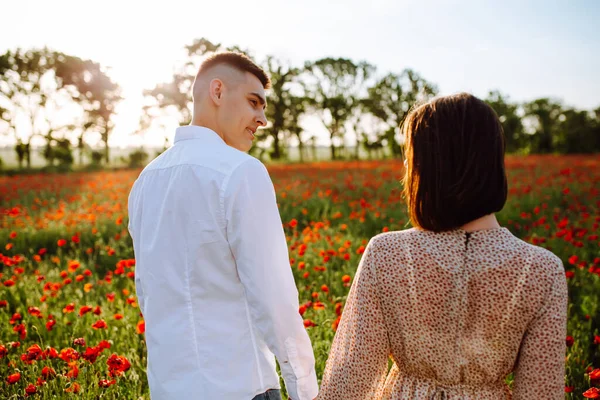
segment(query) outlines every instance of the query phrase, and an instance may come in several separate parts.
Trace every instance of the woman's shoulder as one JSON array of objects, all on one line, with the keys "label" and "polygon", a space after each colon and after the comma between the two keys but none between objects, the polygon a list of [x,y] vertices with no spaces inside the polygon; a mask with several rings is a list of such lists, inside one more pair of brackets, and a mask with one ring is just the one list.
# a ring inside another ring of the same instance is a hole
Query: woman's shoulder
[{"label": "woman's shoulder", "polygon": [[383,252],[389,254],[404,254],[418,252],[422,249],[430,248],[435,241],[436,237],[428,235],[426,232],[413,228],[402,230],[385,232],[373,236],[369,242],[370,251]]},{"label": "woman's shoulder", "polygon": [[374,236],[370,239],[370,244],[374,247],[381,247],[392,246],[397,247],[399,244],[413,242],[417,234],[417,229],[413,228],[402,230],[390,231],[378,234]]},{"label": "woman's shoulder", "polygon": [[518,243],[518,247],[521,254],[524,256],[521,258],[525,261],[541,270],[545,270],[549,273],[564,273],[564,267],[561,259],[551,251],[545,248],[526,242],[518,238],[514,238]]},{"label": "woman's shoulder", "polygon": [[[506,227],[492,230],[474,232],[470,236],[470,243],[481,248],[480,253],[499,256],[516,260],[520,263],[525,263],[539,270],[544,270],[548,273],[564,272],[562,260],[549,250],[529,243],[512,234]],[[463,249],[466,241],[465,232],[459,229],[445,232],[435,232],[413,228],[408,229],[381,233],[372,237],[369,244],[374,251],[381,251],[397,253],[439,253],[443,256],[452,256],[454,249]]]},{"label": "woman's shoulder", "polygon": [[441,244],[453,242],[462,241],[463,239],[457,231],[435,232],[414,228],[410,228],[408,229],[400,230],[381,233],[371,238],[372,245],[375,247],[382,247],[391,246],[396,248],[401,247],[426,247],[435,244]]}]

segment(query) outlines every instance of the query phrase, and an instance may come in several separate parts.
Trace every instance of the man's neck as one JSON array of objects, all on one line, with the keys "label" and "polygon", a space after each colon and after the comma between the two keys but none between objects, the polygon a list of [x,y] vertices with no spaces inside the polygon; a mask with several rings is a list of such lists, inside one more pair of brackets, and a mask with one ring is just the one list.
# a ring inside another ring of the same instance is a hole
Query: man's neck
[{"label": "man's neck", "polygon": [[214,123],[203,118],[198,117],[194,115],[190,124],[192,126],[197,126],[207,128],[213,131],[218,135],[224,140],[225,140],[223,136],[216,127]]}]

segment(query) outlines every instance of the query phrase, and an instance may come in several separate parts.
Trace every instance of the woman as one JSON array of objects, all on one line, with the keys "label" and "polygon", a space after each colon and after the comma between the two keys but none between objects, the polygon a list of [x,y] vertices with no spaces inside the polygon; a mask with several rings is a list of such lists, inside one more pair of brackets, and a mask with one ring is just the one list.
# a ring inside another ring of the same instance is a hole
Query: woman
[{"label": "woman", "polygon": [[[403,126],[406,148],[405,196],[413,229],[380,234],[371,239],[361,261],[347,300],[326,367],[318,400],[383,399],[509,399],[564,399],[564,367],[567,301],[567,287],[562,261],[551,252],[524,242],[499,225],[494,214],[503,208],[507,195],[507,181],[504,164],[504,142],[501,125],[494,111],[485,102],[465,93],[434,100],[415,109],[407,118]],[[504,382],[511,371],[515,375],[512,392]],[[388,358],[394,363],[388,373]]]}]

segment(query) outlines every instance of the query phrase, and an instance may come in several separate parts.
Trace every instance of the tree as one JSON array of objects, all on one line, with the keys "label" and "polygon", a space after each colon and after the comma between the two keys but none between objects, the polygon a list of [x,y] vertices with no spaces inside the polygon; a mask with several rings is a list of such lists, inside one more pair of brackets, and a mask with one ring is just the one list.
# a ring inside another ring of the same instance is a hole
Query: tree
[{"label": "tree", "polygon": [[336,139],[343,139],[346,129],[345,125],[356,106],[367,81],[375,71],[375,67],[365,62],[355,63],[349,59],[341,58],[325,58],[306,63],[305,68],[306,73],[303,80],[307,97],[310,101],[311,107],[320,117],[323,124],[330,134],[330,141],[331,159],[336,160]]},{"label": "tree", "polygon": [[83,118],[79,121],[80,133],[78,140],[78,145],[80,156],[80,164],[83,163],[82,156],[85,146],[84,135],[92,130],[98,132],[104,145],[104,155],[105,164],[109,163],[110,158],[108,141],[114,127],[113,118],[117,104],[122,100],[119,85],[112,81],[100,64],[89,60],[83,60],[77,57],[69,56],[64,56],[64,60],[57,67],[56,74],[65,84],[70,86],[73,99],[81,106],[84,112]]},{"label": "tree", "polygon": [[130,153],[129,156],[128,163],[129,167],[136,168],[142,167],[146,162],[149,156],[147,152],[142,148],[140,148]]},{"label": "tree", "polygon": [[[11,96],[10,93],[10,88],[4,80],[3,78],[0,82],[0,133],[7,135],[12,133],[16,140],[17,137],[14,122],[14,118],[10,101]],[[10,52],[0,55],[0,76],[5,77],[6,71],[10,69]]]},{"label": "tree", "polygon": [[298,76],[299,70],[283,63],[271,56],[267,56],[265,64],[265,68],[271,80],[271,88],[268,93],[266,116],[270,126],[265,130],[273,138],[272,149],[270,155],[272,159],[277,160],[283,157],[281,142],[284,134],[292,128],[287,124],[296,122],[286,117],[293,98],[290,89],[290,85],[293,84],[293,79]]},{"label": "tree", "polygon": [[571,109],[564,110],[559,119],[556,131],[555,143],[557,148],[561,149],[561,152],[570,153],[592,153],[600,150],[600,136],[594,124],[594,119],[595,115],[585,110],[581,111],[570,108]]},{"label": "tree", "polygon": [[[54,146],[59,146],[58,151],[64,153],[65,145],[60,141],[68,134],[72,132],[75,126],[86,126],[83,122],[85,111],[100,110],[100,118],[104,125],[101,134],[107,143],[111,127],[110,116],[112,112],[114,98],[106,99],[95,96],[99,81],[98,76],[109,80],[97,64],[45,48],[40,49],[8,51],[0,59],[0,74],[2,81],[0,88],[0,101],[3,119],[8,120],[8,131],[12,133],[16,142],[15,150],[20,161],[20,166],[24,160],[31,167],[31,140],[36,137],[42,138],[47,143],[42,153],[50,165],[56,159]],[[87,110],[82,100],[91,96]],[[55,136],[62,132],[62,139]]]},{"label": "tree", "polygon": [[[37,136],[48,137],[48,132],[53,129],[42,126],[43,113],[51,98],[59,88],[53,76],[57,53],[45,48],[41,49],[8,51],[0,57],[0,101],[4,110],[3,119],[8,122],[8,132],[12,133],[16,141],[15,149],[21,168],[23,160],[27,162],[27,167],[31,168],[31,149],[30,142],[33,137]],[[26,123],[29,131],[20,135],[18,131],[23,131]],[[43,133],[44,128],[48,130]]]},{"label": "tree", "polygon": [[29,143],[23,143],[19,137],[15,146],[15,151],[17,154],[17,158],[20,170],[23,166],[23,162],[26,161],[28,166],[30,166],[30,147]]},{"label": "tree", "polygon": [[600,152],[600,107],[599,107],[593,111],[593,116],[594,116],[592,125],[593,135],[595,143],[594,152]]},{"label": "tree", "polygon": [[563,111],[560,102],[546,98],[541,98],[525,104],[524,105],[525,116],[530,118],[533,134],[532,138],[533,142],[531,147],[533,152],[540,153],[549,153],[555,150],[555,142],[556,132],[558,125],[559,118]]},{"label": "tree", "polygon": [[284,116],[286,128],[290,135],[296,137],[298,141],[298,147],[300,162],[304,162],[306,155],[305,143],[302,137],[303,129],[299,123],[300,118],[305,112],[309,102],[307,98],[302,96],[289,96],[286,106]]},{"label": "tree", "polygon": [[383,155],[384,145],[381,140],[370,140],[368,135],[363,132],[362,135],[362,142],[361,140],[363,146],[367,152],[369,160],[373,158],[373,154],[374,152],[377,158],[383,158],[384,154]]},{"label": "tree", "polygon": [[64,138],[62,139],[56,139],[56,146],[54,156],[58,161],[60,166],[70,167],[74,160],[71,149],[71,144],[70,140]]},{"label": "tree", "polygon": [[437,87],[423,78],[413,70],[407,69],[400,74],[389,73],[375,83],[375,85],[368,90],[368,97],[364,100],[365,107],[368,111],[385,123],[387,127],[384,134],[387,143],[393,156],[401,156],[401,151],[400,143],[397,139],[400,131],[400,126],[413,106],[419,102],[424,102],[430,100],[437,92]]},{"label": "tree", "polygon": [[[221,44],[213,43],[205,38],[195,39],[190,45],[185,46],[185,57],[184,62],[176,66],[171,82],[160,83],[152,89],[144,91],[145,100],[139,125],[138,134],[150,129],[159,119],[166,118],[175,118],[181,126],[191,123],[192,116],[192,87],[201,61],[210,54],[222,49]],[[227,49],[237,50],[237,47]]]},{"label": "tree", "polygon": [[512,153],[516,152],[522,148],[526,139],[524,135],[523,124],[519,115],[519,105],[515,103],[510,103],[507,97],[505,97],[498,91],[490,91],[487,98],[485,100],[494,110],[498,116],[503,128],[506,146],[506,151]]},{"label": "tree", "polygon": [[354,159],[359,160],[360,146],[362,145],[366,150],[365,141],[368,136],[367,130],[365,128],[367,121],[373,115],[370,115],[365,98],[358,98],[356,104],[349,119],[349,123],[355,136],[356,142],[354,148]]},{"label": "tree", "polygon": [[71,165],[73,160],[70,143],[69,139],[55,137],[55,133],[58,133],[63,130],[72,130],[73,126],[64,126],[63,128],[58,130],[50,129],[45,137],[46,144],[41,152],[42,156],[46,159],[48,166],[53,166],[56,159],[61,165]]}]

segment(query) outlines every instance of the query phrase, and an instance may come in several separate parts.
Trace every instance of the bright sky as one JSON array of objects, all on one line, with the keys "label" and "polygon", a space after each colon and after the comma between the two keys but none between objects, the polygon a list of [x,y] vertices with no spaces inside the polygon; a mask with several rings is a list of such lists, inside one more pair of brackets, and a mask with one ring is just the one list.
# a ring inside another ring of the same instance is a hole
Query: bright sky
[{"label": "bright sky", "polygon": [[[170,78],[184,46],[201,37],[229,46],[234,45],[251,49],[259,59],[269,53],[300,67],[306,61],[328,56],[365,60],[377,66],[380,74],[411,68],[438,86],[442,95],[466,90],[484,98],[490,89],[498,89],[515,101],[525,101],[546,96],[561,99],[568,105],[583,109],[594,109],[600,105],[600,0],[526,0],[355,0],[249,1],[229,0],[195,1],[173,0],[155,5],[148,1],[128,0],[106,0],[93,5],[71,0],[21,0],[4,2],[0,19],[0,50],[48,46],[56,50],[96,61],[109,68],[112,78],[121,85],[125,99],[118,111],[115,129],[110,143],[114,146],[138,145],[141,138],[130,135],[137,127],[141,107],[142,91]],[[165,134],[172,139],[174,128],[146,137],[145,144],[162,145]],[[327,144],[326,136],[318,124],[308,128],[321,137],[320,143]]]}]

